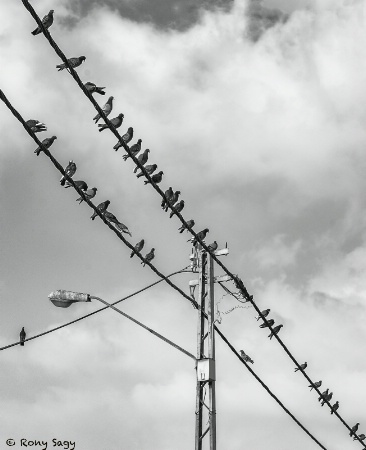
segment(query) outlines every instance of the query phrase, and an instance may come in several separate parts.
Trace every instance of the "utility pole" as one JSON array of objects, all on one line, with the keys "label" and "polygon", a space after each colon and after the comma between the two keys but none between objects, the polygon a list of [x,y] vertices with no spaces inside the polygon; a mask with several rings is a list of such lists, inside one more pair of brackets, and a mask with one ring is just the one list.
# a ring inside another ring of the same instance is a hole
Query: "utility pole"
[{"label": "utility pole", "polygon": [[[209,255],[197,244],[194,256],[196,260],[199,277],[198,282],[198,302],[199,306],[198,315],[197,338],[197,367],[196,405],[195,444],[195,450],[202,450],[202,441],[209,431],[210,450],[216,450],[216,407],[215,384],[216,375],[215,370],[215,354],[214,323],[214,273],[213,258]],[[208,412],[208,421],[203,431],[203,423],[204,411]],[[206,397],[208,387],[208,400]],[[194,285],[191,281],[191,286]],[[205,312],[207,316],[206,321]]]}]

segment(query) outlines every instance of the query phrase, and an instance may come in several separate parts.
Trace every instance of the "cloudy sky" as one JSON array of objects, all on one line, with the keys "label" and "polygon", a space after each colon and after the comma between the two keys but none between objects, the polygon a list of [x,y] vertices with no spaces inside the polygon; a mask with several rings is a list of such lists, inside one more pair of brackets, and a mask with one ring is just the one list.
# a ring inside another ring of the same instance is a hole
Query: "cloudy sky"
[{"label": "cloudy sky", "polygon": [[[365,0],[268,0],[262,1],[118,0],[38,0],[31,2],[40,16],[55,8],[55,23],[49,31],[67,56],[87,56],[78,72],[82,80],[95,82],[115,97],[114,113],[124,113],[123,132],[131,125],[164,174],[162,188],[179,188],[186,203],[184,218],[196,220],[196,231],[210,227],[209,240],[230,248],[225,264],[244,281],[261,309],[271,308],[274,320],[285,325],[280,335],[300,362],[308,361],[308,375],[332,390],[340,405],[340,413],[350,425],[361,421],[360,431],[366,432],[365,403],[366,236],[365,231],[366,108],[366,9]],[[20,450],[20,438],[46,440],[52,449],[52,439],[75,441],[77,450],[185,450],[194,446],[195,362],[114,312],[105,311],[86,320],[20,346],[3,351],[0,378],[1,418],[0,445],[4,449],[6,439],[13,438]],[[35,143],[1,102],[0,198],[1,206],[0,275],[0,347],[15,342],[23,325],[29,337],[100,308],[97,303],[77,305],[67,309],[56,309],[46,298],[56,288],[91,293],[112,302],[156,281],[156,275],[142,265],[100,220],[90,221],[90,207],[76,203],[76,191],[60,188],[58,172],[44,155],[34,156]],[[180,222],[161,211],[158,194],[133,175],[133,163],[112,150],[116,140],[110,132],[98,133],[92,120],[95,110],[66,71],[58,73],[55,68],[60,61],[44,37],[30,35],[36,24],[20,2],[0,1],[0,86],[25,119],[35,118],[47,123],[48,131],[39,137],[58,135],[51,151],[64,166],[72,158],[78,166],[76,177],[99,189],[96,201],[111,200],[110,210],[132,230],[132,244],[144,237],[147,251],[156,247],[156,266],[166,275],[189,264],[188,235],[176,233]],[[226,450],[252,449],[305,450],[317,447],[262,389],[221,341],[217,338],[217,447]],[[329,450],[357,449],[340,422],[319,404],[276,341],[269,341],[248,306],[223,315],[220,327],[237,349],[244,349],[255,361],[253,368],[296,416]],[[187,301],[163,283],[123,303],[120,308],[195,354],[196,313]],[[239,304],[217,287],[216,300],[222,313]],[[194,273],[175,276],[174,281],[186,292]]]}]

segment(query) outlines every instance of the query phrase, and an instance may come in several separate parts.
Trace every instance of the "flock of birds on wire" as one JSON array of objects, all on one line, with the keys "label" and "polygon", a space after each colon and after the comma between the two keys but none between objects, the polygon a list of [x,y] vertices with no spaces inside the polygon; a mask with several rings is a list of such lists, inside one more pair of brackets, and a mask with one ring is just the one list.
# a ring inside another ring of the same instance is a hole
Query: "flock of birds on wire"
[{"label": "flock of birds on wire", "polygon": [[[129,149],[131,154],[136,157],[140,153],[138,160],[145,168],[146,172],[150,175],[153,182],[157,184],[162,181],[163,171],[153,174],[157,169],[157,164],[146,165],[150,150],[146,149],[141,154],[142,140],[138,139]],[[170,187],[165,192],[165,197],[162,201],[161,206],[164,211],[168,211],[169,206],[173,207],[175,211],[181,212],[185,205],[184,200],[179,201],[180,191],[175,191]],[[97,205],[97,210],[122,233],[132,235],[127,226],[118,220],[112,213],[107,210],[111,201],[107,200]],[[97,187],[89,189],[86,182],[80,180],[73,183],[85,193],[76,200],[81,204],[85,198],[90,199],[94,198],[97,192]],[[30,119],[26,123],[35,134],[47,130],[46,125],[37,120]],[[105,95],[104,87],[99,87],[90,81],[83,85],[91,94],[95,93]],[[114,96],[110,96],[102,109],[106,117],[112,112]],[[80,66],[87,57],[81,56],[68,59],[69,65],[74,68]],[[54,10],[50,11],[42,20],[43,25],[46,29],[52,26]],[[77,168],[74,161],[70,160],[65,170],[65,174],[72,178]],[[334,396],[327,388],[318,399],[322,406]],[[122,137],[123,143],[127,145],[133,138],[134,130],[130,126]],[[123,124],[124,114],[121,113],[110,121],[116,129]],[[145,242],[143,238],[135,246],[129,257],[131,258],[143,249]],[[191,228],[196,224],[192,218],[178,229],[180,233]],[[48,149],[58,137],[53,136],[43,140],[42,144]],[[153,248],[146,255],[142,263],[144,267],[146,261],[151,261],[155,256],[155,249]],[[353,436],[356,441],[359,423],[355,423],[348,435]],[[274,327],[268,336],[270,339],[280,331],[283,325],[281,324]],[[210,229],[207,228],[196,234],[200,240],[204,240]],[[246,362],[255,363],[244,351],[240,350],[241,358]],[[259,328],[265,328],[274,325],[275,321],[270,319],[262,323]],[[26,338],[26,333],[23,327],[20,333],[20,345],[23,346]],[[66,188],[73,186],[67,180],[64,175],[59,183]],[[266,309],[257,317],[257,321],[269,315],[271,309]],[[215,241],[207,247],[211,251],[216,251],[219,245]],[[311,390],[322,386],[322,380],[308,386]],[[338,410],[340,402],[336,401],[331,407],[331,414]],[[296,371],[304,371],[307,367],[307,362],[294,369]],[[106,124],[98,124],[100,132],[110,127]],[[68,66],[64,63],[56,66],[59,72]],[[112,148],[116,151],[124,145],[120,141]],[[38,26],[31,34],[36,35],[43,31]],[[98,113],[93,119],[96,125],[102,116]],[[366,439],[366,434],[359,434],[358,438],[362,441]],[[196,238],[189,239],[195,247],[198,242]],[[42,150],[39,146],[34,153],[39,155]],[[90,219],[94,220],[98,214],[94,212]],[[144,176],[144,172],[137,173],[137,178]],[[130,155],[122,155],[125,162]],[[139,170],[137,165],[133,172],[135,173]],[[145,180],[144,185],[149,184],[150,180]],[[170,212],[170,219],[175,213]]]}]

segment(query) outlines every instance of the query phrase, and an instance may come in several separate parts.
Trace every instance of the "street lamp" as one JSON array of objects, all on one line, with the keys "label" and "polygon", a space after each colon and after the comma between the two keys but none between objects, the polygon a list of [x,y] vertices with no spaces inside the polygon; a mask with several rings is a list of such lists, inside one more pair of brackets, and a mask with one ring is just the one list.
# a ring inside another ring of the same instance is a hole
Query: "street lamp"
[{"label": "street lamp", "polygon": [[97,300],[104,304],[108,307],[114,310],[128,319],[147,330],[165,342],[177,349],[191,358],[196,360],[195,356],[189,352],[168,339],[120,310],[111,304],[100,298],[89,294],[70,291],[64,290],[56,290],[48,295],[49,299],[55,306],[65,308],[69,307],[71,304],[81,302],[89,302],[93,299]]}]

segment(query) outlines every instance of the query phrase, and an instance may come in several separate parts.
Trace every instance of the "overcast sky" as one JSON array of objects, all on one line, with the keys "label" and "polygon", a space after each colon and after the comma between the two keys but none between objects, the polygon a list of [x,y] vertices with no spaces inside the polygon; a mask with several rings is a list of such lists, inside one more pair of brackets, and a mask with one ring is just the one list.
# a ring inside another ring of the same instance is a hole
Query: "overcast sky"
[{"label": "overcast sky", "polygon": [[[124,113],[123,133],[131,125],[159,169],[165,171],[161,189],[179,189],[185,202],[184,218],[196,220],[196,231],[209,227],[208,244],[216,239],[221,248],[228,242],[230,253],[223,262],[240,276],[261,309],[271,308],[274,321],[285,324],[280,335],[300,362],[308,361],[308,375],[332,390],[340,405],[339,412],[350,425],[361,422],[360,431],[366,433],[365,389],[366,208],[366,108],[366,6],[364,0],[271,0],[261,1],[118,0],[39,0],[31,2],[41,18],[52,8],[56,12],[51,34],[68,57],[86,55],[86,61],[77,69],[81,79],[106,87],[106,97],[95,97],[102,106],[110,94],[116,99],[111,117]],[[1,408],[0,448],[9,437],[16,441],[15,450],[21,449],[19,438],[47,440],[52,449],[52,439],[75,441],[77,450],[186,450],[194,447],[195,391],[195,362],[112,311],[106,311],[64,329],[1,352],[0,390]],[[1,213],[0,290],[0,347],[15,342],[23,325],[29,337],[98,309],[99,303],[75,305],[68,309],[57,309],[48,302],[47,295],[57,288],[91,293],[112,302],[157,280],[156,276],[135,257],[100,220],[90,221],[90,207],[76,203],[77,192],[59,186],[59,173],[45,155],[34,156],[35,144],[1,101],[0,191]],[[146,252],[155,247],[157,268],[167,274],[189,265],[189,235],[176,232],[181,223],[163,212],[156,192],[133,175],[134,164],[112,149],[117,139],[109,132],[98,133],[92,119],[96,112],[69,74],[55,70],[60,60],[42,35],[31,36],[36,23],[19,1],[0,1],[0,86],[25,119],[35,118],[46,123],[49,131],[38,135],[41,139],[55,135],[59,137],[50,150],[63,166],[72,158],[79,167],[74,178],[99,188],[95,203],[110,199],[110,210],[132,230],[132,245],[144,237]],[[217,448],[228,450],[307,450],[318,447],[262,389],[219,338],[217,342]],[[267,339],[268,332],[259,328],[252,307],[223,314],[220,328],[238,350],[243,349],[255,360],[253,368],[296,416],[330,450],[356,449],[345,428],[318,400],[276,341]],[[163,283],[121,304],[121,309],[195,354],[197,312],[171,288]],[[222,314],[239,304],[217,287],[216,301]],[[175,276],[174,280],[185,292],[195,273]]]}]

